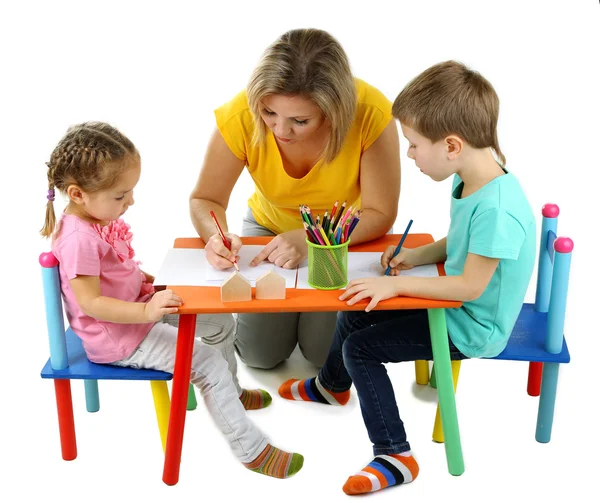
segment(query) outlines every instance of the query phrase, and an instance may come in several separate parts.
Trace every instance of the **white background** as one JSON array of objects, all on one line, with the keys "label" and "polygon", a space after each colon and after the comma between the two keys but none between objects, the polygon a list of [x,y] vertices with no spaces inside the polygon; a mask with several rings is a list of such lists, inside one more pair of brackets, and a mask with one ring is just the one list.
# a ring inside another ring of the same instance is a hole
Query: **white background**
[{"label": "white background", "polygon": [[[289,481],[274,480],[247,471],[236,461],[201,405],[188,417],[179,485],[170,488],[162,483],[162,456],[147,383],[101,384],[101,412],[86,414],[81,383],[73,384],[79,455],[74,462],[61,461],[52,384],[38,377],[48,353],[38,255],[50,246],[36,234],[43,224],[47,185],[45,161],[69,125],[87,120],[109,121],[132,139],[142,154],[143,174],[136,192],[136,204],[126,216],[135,234],[133,243],[145,269],[155,272],[175,237],[195,235],[188,216],[188,195],[196,179],[214,122],[213,110],[243,88],[264,48],[287,29],[316,26],[335,35],[347,51],[354,73],[380,89],[391,101],[410,79],[433,63],[455,58],[477,69],[493,83],[501,101],[499,139],[510,169],[520,180],[539,219],[541,206],[550,201],[560,206],[559,232],[575,240],[566,329],[573,362],[562,368],[552,442],[540,445],[534,440],[537,400],[525,394],[527,365],[470,360],[463,365],[457,399],[466,470],[460,478],[447,473],[443,446],[432,443],[430,434],[435,412],[435,391],[415,386],[412,365],[388,365],[421,474],[413,485],[383,491],[374,497],[378,501],[430,501],[441,497],[459,501],[525,501],[564,501],[583,490],[596,492],[598,437],[592,407],[597,398],[598,325],[593,320],[598,284],[596,223],[592,210],[597,198],[598,92],[599,7],[597,1],[452,2],[410,1],[171,2],[2,2],[0,13],[0,142],[3,273],[2,422],[0,493],[1,501],[126,501],[262,501],[348,501],[341,488],[346,479],[372,459],[356,396],[343,408],[285,402],[275,391],[284,378],[312,376],[316,371],[295,358],[271,373],[240,367],[240,379],[246,387],[262,386],[275,397],[267,410],[249,413],[276,445],[305,454],[305,468]],[[402,138],[402,187],[396,231],[401,232],[412,217],[414,231],[444,237],[448,225],[449,181],[438,184],[423,176],[405,156],[407,144]],[[235,188],[227,214],[231,230],[238,231],[252,184],[245,173]],[[535,275],[527,299],[533,301]]]}]

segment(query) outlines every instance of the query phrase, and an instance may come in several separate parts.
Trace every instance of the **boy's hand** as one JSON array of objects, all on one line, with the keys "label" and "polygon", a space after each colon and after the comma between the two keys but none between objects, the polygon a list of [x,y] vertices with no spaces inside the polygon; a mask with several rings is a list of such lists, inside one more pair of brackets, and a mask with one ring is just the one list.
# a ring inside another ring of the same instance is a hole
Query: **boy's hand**
[{"label": "boy's hand", "polygon": [[178,311],[178,307],[182,305],[182,300],[178,295],[174,294],[172,290],[168,289],[155,293],[149,302],[145,304],[144,311],[145,316],[149,322],[158,322],[164,315],[176,313]]},{"label": "boy's hand", "polygon": [[366,298],[372,298],[365,310],[367,312],[371,311],[380,301],[394,297],[398,295],[397,283],[398,279],[387,276],[373,278],[364,278],[351,281],[347,286],[346,291],[338,298],[342,301],[351,298],[347,301],[347,305],[352,305]]},{"label": "boy's hand", "polygon": [[399,274],[401,270],[407,270],[417,265],[414,249],[406,248],[402,248],[396,257],[392,257],[395,251],[396,246],[389,246],[384,252],[381,258],[381,265],[386,270],[389,264],[391,266],[390,275],[395,276]]}]

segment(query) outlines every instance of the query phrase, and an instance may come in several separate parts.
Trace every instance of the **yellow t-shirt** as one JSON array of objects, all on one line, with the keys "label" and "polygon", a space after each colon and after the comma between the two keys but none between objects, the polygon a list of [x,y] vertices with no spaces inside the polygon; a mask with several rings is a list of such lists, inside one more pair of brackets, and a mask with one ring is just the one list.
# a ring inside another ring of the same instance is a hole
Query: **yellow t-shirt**
[{"label": "yellow t-shirt", "polygon": [[226,104],[215,110],[217,126],[226,143],[234,155],[244,161],[255,184],[255,193],[247,200],[257,222],[277,234],[303,227],[299,209],[300,204],[308,205],[315,216],[331,210],[336,200],[341,204],[347,200],[347,207],[360,205],[360,163],[362,155],[376,140],[391,120],[391,103],[379,90],[359,79],[355,79],[358,100],[355,119],[345,138],[338,156],[330,164],[321,160],[301,179],[292,178],[285,171],[277,144],[272,132],[268,131],[264,145],[252,146],[254,123],[245,90],[241,92]]}]

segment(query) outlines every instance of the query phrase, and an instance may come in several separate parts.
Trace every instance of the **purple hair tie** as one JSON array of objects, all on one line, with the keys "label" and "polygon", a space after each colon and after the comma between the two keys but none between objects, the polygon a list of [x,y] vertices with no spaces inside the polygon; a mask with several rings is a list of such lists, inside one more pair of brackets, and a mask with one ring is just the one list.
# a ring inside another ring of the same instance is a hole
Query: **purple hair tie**
[{"label": "purple hair tie", "polygon": [[55,190],[53,189],[49,189],[47,194],[47,198],[48,200],[53,202],[55,199]]}]

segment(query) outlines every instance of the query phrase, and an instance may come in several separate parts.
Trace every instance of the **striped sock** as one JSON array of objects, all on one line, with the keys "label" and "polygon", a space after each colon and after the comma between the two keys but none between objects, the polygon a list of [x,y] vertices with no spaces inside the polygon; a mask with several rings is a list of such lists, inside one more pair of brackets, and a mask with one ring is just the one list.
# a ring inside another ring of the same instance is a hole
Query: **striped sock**
[{"label": "striped sock", "polygon": [[255,472],[282,479],[287,478],[298,472],[302,468],[304,459],[302,455],[295,453],[287,453],[269,444],[265,448],[255,460],[249,463],[244,463],[244,466]]},{"label": "striped sock", "polygon": [[419,472],[419,467],[411,452],[411,450],[400,454],[384,455],[376,456],[370,464],[357,474],[348,478],[343,487],[343,491],[349,495],[363,494],[376,491],[388,487],[409,483],[413,481],[417,476]]},{"label": "striped sock", "polygon": [[260,389],[250,390],[243,389],[242,393],[239,397],[246,411],[247,410],[252,410],[261,409],[267,407],[272,402],[272,398],[270,394],[264,390]]},{"label": "striped sock", "polygon": [[284,398],[289,400],[318,402],[326,404],[337,405],[345,405],[348,401],[350,397],[350,390],[336,393],[332,392],[326,390],[319,381],[318,377],[303,380],[291,379],[285,382],[279,387],[278,392]]}]

